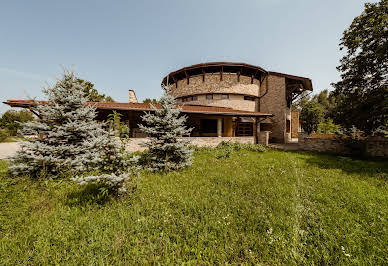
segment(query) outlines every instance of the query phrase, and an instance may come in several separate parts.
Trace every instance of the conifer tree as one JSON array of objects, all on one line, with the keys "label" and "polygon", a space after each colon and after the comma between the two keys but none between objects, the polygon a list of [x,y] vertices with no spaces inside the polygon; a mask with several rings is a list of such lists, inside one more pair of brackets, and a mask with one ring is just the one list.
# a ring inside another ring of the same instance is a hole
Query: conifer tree
[{"label": "conifer tree", "polygon": [[171,95],[168,87],[163,87],[164,91],[164,94],[160,100],[158,106],[151,105],[153,112],[149,112],[142,116],[143,124],[138,125],[144,133],[148,134],[149,140],[143,144],[143,145],[149,149],[149,163],[148,168],[152,171],[157,171],[178,170],[191,165],[192,150],[188,147],[189,143],[189,139],[183,139],[182,137],[189,135],[192,129],[186,128],[185,124],[187,117],[180,114],[181,110],[176,104],[174,97]]},{"label": "conifer tree", "polygon": [[79,173],[91,170],[100,165],[110,156],[114,156],[117,149],[118,145],[110,135],[108,131],[103,128],[104,124],[96,121],[96,109],[92,106],[85,105],[88,99],[84,93],[84,88],[76,79],[73,72],[64,70],[63,78],[57,80],[56,85],[42,90],[49,100],[44,104],[36,104],[33,108],[35,112],[39,114],[40,119],[30,122],[25,123],[22,130],[22,135],[33,135],[37,137],[21,142],[21,148],[13,159],[14,163],[11,167],[11,171],[15,174],[27,174],[32,176],[36,176],[43,170],[49,174],[56,174],[61,171],[65,170],[69,170],[75,173]]}]

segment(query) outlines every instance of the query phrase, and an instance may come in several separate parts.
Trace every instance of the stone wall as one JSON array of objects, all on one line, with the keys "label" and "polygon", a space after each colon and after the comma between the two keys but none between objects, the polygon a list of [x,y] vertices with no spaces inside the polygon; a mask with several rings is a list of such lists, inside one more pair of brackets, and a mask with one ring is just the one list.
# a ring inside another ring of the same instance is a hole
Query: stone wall
[{"label": "stone wall", "polygon": [[229,73],[224,73],[220,81],[220,74],[205,74],[205,81],[203,81],[203,75],[193,76],[189,78],[189,84],[187,84],[187,79],[178,80],[178,85],[172,84],[171,87],[171,92],[175,97],[179,97],[199,94],[216,93],[224,93],[249,95],[257,97],[260,89],[260,84],[259,80],[255,79],[253,80],[253,84],[251,84],[251,78],[246,76],[240,76],[240,81],[238,81],[237,74]]},{"label": "stone wall", "polygon": [[269,75],[264,81],[261,90],[261,95],[265,93],[266,89],[266,86],[268,86],[268,92],[265,96],[261,98],[260,103],[260,112],[262,112],[274,114],[274,117],[270,119],[272,123],[270,138],[274,140],[274,141],[285,142],[287,141],[286,130],[286,118],[291,117],[291,113],[290,108],[287,107],[286,98],[286,87],[285,78],[273,75]]},{"label": "stone wall", "polygon": [[[298,143],[299,149],[304,150],[323,152],[330,152],[340,154],[348,155],[352,155],[352,151],[344,145],[344,143],[335,138],[321,138],[309,136],[305,133],[299,133],[298,139]],[[363,152],[365,156],[370,157],[388,157],[388,138],[373,138],[371,137],[364,140],[360,140],[360,146],[365,148]]]},{"label": "stone wall", "polygon": [[186,102],[182,102],[182,100],[178,98],[178,103],[196,105],[214,106],[223,107],[227,107],[239,110],[252,111],[257,111],[257,98],[255,101],[245,100],[244,99],[244,95],[230,94],[229,95],[229,99],[222,99],[221,94],[215,94],[213,95],[213,99],[211,100],[206,99],[206,94],[201,94],[203,95],[197,95],[198,99],[198,100]]},{"label": "stone wall", "polygon": [[[222,142],[223,141],[227,141],[254,144],[255,142],[255,137],[190,137],[191,143],[193,145],[201,147],[206,146],[216,146]],[[145,148],[140,146],[140,143],[148,141],[147,140],[147,138],[132,138],[129,142],[126,147],[127,152],[141,151],[145,151]]]}]

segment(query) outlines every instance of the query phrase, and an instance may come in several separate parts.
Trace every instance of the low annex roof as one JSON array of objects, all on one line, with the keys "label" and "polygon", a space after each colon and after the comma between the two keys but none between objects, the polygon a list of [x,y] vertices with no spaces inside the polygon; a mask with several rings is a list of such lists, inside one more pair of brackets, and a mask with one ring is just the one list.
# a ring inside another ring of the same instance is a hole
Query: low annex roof
[{"label": "low annex roof", "polygon": [[[249,117],[269,117],[273,116],[272,114],[259,112],[252,112],[248,111],[240,110],[224,107],[203,106],[195,105],[179,105],[182,109],[182,113],[195,114],[219,115]],[[117,110],[140,111],[152,111],[151,105],[147,103],[129,103],[107,102],[89,102],[86,104],[95,106],[99,110]],[[13,107],[29,108],[41,104],[46,104],[47,101],[21,100],[8,100],[3,103]],[[161,106],[156,103],[155,107],[158,108]]]}]

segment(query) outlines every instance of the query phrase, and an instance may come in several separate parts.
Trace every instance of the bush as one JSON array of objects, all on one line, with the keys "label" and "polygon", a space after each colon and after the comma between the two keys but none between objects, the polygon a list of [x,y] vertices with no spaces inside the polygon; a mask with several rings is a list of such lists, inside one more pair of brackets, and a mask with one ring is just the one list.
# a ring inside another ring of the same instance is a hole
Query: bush
[{"label": "bush", "polygon": [[7,129],[0,128],[0,142],[4,142],[9,136],[9,133]]}]

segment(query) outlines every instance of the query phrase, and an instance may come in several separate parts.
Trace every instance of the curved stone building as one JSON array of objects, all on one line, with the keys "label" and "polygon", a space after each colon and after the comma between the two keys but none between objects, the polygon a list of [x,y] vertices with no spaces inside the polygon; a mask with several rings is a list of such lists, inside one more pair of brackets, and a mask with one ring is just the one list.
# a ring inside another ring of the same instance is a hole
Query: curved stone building
[{"label": "curved stone building", "polygon": [[[305,90],[312,90],[312,83],[310,79],[281,73],[267,71],[260,67],[243,63],[223,62],[213,62],[189,66],[170,73],[163,79],[162,83],[170,86],[171,92],[177,99],[178,103],[185,105],[191,105],[225,107],[240,110],[273,114],[273,117],[264,120],[232,117],[222,119],[223,136],[252,136],[257,131],[270,131],[270,137],[273,141],[286,142],[291,139],[291,125],[300,123],[292,123],[291,108],[292,101]],[[200,121],[190,121],[194,127],[194,134],[201,136],[208,134],[203,129],[211,126],[211,121]],[[259,128],[255,128],[256,123],[260,123]],[[215,128],[216,120],[214,119],[213,123]],[[209,131],[208,135],[212,135]]]}]

